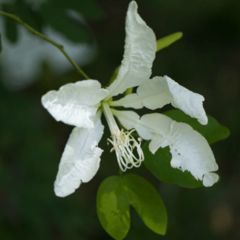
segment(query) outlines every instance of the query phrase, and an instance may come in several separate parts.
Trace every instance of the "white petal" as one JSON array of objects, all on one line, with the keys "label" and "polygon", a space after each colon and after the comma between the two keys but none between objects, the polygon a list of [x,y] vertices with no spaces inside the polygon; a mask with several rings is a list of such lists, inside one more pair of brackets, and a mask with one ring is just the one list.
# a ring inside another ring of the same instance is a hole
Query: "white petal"
[{"label": "white petal", "polygon": [[67,124],[72,125],[77,127],[90,128],[94,128],[93,120],[98,108],[100,105],[100,101],[108,95],[108,91],[104,89],[101,89],[101,85],[98,81],[94,80],[85,80],[83,81],[79,81],[75,83],[70,83],[63,86],[57,91],[50,91],[42,97],[42,104],[57,121],[61,121]]},{"label": "white petal", "polygon": [[154,134],[154,135],[151,142],[150,141],[149,148],[149,149],[154,155],[155,153],[160,147],[164,148],[165,147],[171,145],[171,142],[170,142],[165,138],[161,135],[159,134]]},{"label": "white petal", "polygon": [[118,75],[115,81],[107,88],[111,92],[107,99],[118,94],[123,93],[127,89],[139,85],[145,81],[150,77],[151,73],[152,63],[155,57],[156,49],[156,38],[154,32],[146,24],[138,14],[137,11],[137,5],[135,1],[132,1],[129,5],[127,13],[126,22],[126,31],[125,48],[124,55]]},{"label": "white petal", "polygon": [[175,168],[179,168],[183,171],[187,170],[197,179],[204,180],[203,185],[209,186],[218,180],[215,175],[209,174],[213,171],[219,170],[211,149],[205,138],[186,123],[179,123],[164,115],[156,113],[144,115],[141,119],[133,118],[132,112],[128,111],[119,111],[113,110],[113,114],[116,116],[124,127],[128,127],[135,128],[140,136],[144,139],[149,140],[150,136],[152,140],[149,146],[150,151],[154,154],[159,147],[165,148],[163,147],[169,146],[172,155],[171,166]]},{"label": "white petal", "polygon": [[99,169],[100,159],[103,150],[97,147],[97,145],[103,135],[103,131],[104,127],[101,123],[99,112],[96,117],[94,129],[79,128],[75,127],[72,132],[65,147],[60,163],[59,168],[54,186],[54,190],[56,195],[60,197],[64,197],[72,193],[80,186],[81,182],[87,182],[91,180]]},{"label": "white petal", "polygon": [[[191,127],[187,124],[183,123],[179,123],[170,119],[166,116],[159,114],[158,113],[159,117],[154,114],[149,114],[150,116],[155,115],[155,119],[159,119],[159,123],[158,127],[152,125],[150,126],[155,127],[155,135],[151,143],[154,149],[149,149],[156,151],[157,146],[162,147],[169,145],[172,156],[171,165],[172,167],[181,169],[183,171],[187,170],[197,179],[202,180],[203,176],[210,173],[210,172],[218,170],[218,167],[211,149],[205,138]],[[161,123],[165,117],[165,121],[163,125]],[[167,126],[166,122],[169,122],[169,125]]]},{"label": "white petal", "polygon": [[162,77],[155,77],[140,85],[137,90],[137,94],[132,94],[112,103],[111,106],[117,106],[132,107],[138,109],[144,107],[144,106],[152,110],[159,108],[161,108],[165,105],[171,103],[175,107],[180,109],[187,114],[192,117],[197,119],[202,124],[207,124],[208,120],[205,112],[203,106],[204,97],[189,90],[181,86],[173,80],[167,76]]},{"label": "white petal", "polygon": [[112,114],[116,116],[124,128],[128,130],[135,128],[138,132],[138,133],[143,139],[148,140],[152,139],[153,135],[151,131],[148,130],[145,126],[146,125],[142,125],[139,120],[140,118],[138,114],[132,111],[120,111],[113,109],[112,110]]},{"label": "white petal", "polygon": [[203,185],[207,187],[211,187],[212,185],[218,181],[219,177],[217,174],[213,173],[207,173],[209,174],[205,174],[203,178]]},{"label": "white petal", "polygon": [[197,119],[201,124],[206,125],[208,121],[203,105],[204,97],[201,95],[193,92],[181,86],[169,77],[165,76],[164,78],[166,79],[172,98],[171,102],[173,106],[180,109],[187,114],[192,117]]}]

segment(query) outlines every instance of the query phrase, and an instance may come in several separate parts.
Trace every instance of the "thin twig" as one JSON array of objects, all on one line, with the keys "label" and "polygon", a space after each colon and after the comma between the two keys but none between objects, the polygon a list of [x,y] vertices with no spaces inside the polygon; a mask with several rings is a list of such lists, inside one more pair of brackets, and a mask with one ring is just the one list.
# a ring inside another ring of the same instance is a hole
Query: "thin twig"
[{"label": "thin twig", "polygon": [[65,51],[63,46],[51,40],[39,32],[34,29],[24,22],[17,16],[12,14],[1,11],[0,10],[0,14],[4,16],[8,17],[16,21],[28,29],[31,33],[40,37],[46,41],[50,43],[59,49],[69,61],[74,67],[84,78],[89,79],[89,78],[77,64],[73,61]]}]

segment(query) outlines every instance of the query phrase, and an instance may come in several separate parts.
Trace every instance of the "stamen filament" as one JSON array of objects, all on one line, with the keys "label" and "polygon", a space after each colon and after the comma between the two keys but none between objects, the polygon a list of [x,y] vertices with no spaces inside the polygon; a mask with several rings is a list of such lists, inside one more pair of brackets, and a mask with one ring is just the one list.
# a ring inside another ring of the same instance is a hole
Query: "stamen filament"
[{"label": "stamen filament", "polygon": [[[120,168],[124,173],[127,169],[131,169],[133,167],[140,167],[141,164],[144,159],[144,155],[142,150],[141,147],[141,143],[142,139],[140,138],[139,137],[137,142],[131,134],[136,129],[132,129],[132,130],[128,132],[127,130],[125,133],[123,129],[120,131],[114,118],[111,110],[107,102],[103,102],[102,104],[103,108],[103,111],[109,126],[112,135],[111,136],[112,139],[108,139],[108,140],[113,146],[113,147],[110,151],[111,153],[114,149],[116,154],[117,160]],[[137,155],[136,157],[133,152],[136,147],[138,157]]]}]

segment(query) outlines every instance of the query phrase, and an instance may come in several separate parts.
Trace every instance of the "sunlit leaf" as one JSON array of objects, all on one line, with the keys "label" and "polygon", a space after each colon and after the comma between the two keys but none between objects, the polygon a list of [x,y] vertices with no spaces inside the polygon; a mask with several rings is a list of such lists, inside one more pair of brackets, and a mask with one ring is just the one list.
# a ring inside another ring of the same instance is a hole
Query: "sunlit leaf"
[{"label": "sunlit leaf", "polygon": [[188,124],[194,128],[192,129],[194,129],[203,135],[207,140],[209,144],[212,144],[216,142],[224,139],[228,137],[230,133],[230,131],[224,126],[220,124],[212,117],[208,115],[208,124],[206,125],[201,125],[197,120],[190,117],[181,111],[179,110],[170,110],[170,111],[163,113],[174,120],[178,122],[183,122]]},{"label": "sunlit leaf", "polygon": [[165,207],[159,195],[153,186],[147,181],[143,178],[135,174],[128,174],[124,176],[124,185],[129,197],[131,203],[138,213],[142,219],[146,226],[156,233],[164,235],[166,233],[167,219],[167,215]]},{"label": "sunlit leaf", "polygon": [[113,176],[104,180],[101,184],[98,190],[97,197],[97,213],[100,221],[103,227],[109,235],[113,237],[114,239],[119,240],[123,239],[127,234],[130,227],[130,215],[129,211],[130,203],[126,191],[124,190],[123,183],[121,177]]},{"label": "sunlit leaf", "polygon": [[143,149],[145,158],[144,162],[146,166],[159,180],[170,183],[174,183],[187,188],[196,188],[202,186],[202,182],[197,180],[188,172],[187,171],[183,172],[181,170],[177,169],[171,167],[170,162],[172,157],[170,152],[169,147],[163,148],[159,148],[154,155],[149,150],[148,146],[150,142],[146,142],[143,146]]},{"label": "sunlit leaf", "polygon": [[183,32],[178,32],[171,34],[158,40],[157,41],[157,51],[158,51],[169,46],[170,45],[181,38],[183,34],[181,33]]},{"label": "sunlit leaf", "polygon": [[130,215],[129,210],[130,204],[134,207],[145,224],[149,228],[156,233],[163,235],[166,233],[167,219],[167,215],[165,207],[160,197],[157,192],[151,184],[143,178],[135,174],[128,174],[121,177],[113,176],[106,179],[102,182],[98,190],[97,197],[97,211],[99,219],[103,227],[110,236],[117,240],[121,240],[126,236],[130,227]]}]

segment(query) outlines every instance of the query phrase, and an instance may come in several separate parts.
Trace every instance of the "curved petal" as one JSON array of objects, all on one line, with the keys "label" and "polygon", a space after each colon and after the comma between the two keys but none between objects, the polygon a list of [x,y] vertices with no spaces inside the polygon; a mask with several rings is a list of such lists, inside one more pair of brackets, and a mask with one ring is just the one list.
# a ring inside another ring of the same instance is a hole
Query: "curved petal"
[{"label": "curved petal", "polygon": [[204,97],[201,95],[193,92],[181,86],[176,82],[170,78],[166,76],[164,78],[168,85],[169,90],[172,96],[171,104],[175,107],[178,108],[190,116],[197,119],[201,124],[206,125],[208,121],[203,105]]},{"label": "curved petal", "polygon": [[179,123],[170,119],[166,116],[161,114],[148,114],[143,116],[145,124],[148,122],[152,122],[152,118],[156,118],[154,122],[159,122],[158,126],[152,124],[150,125],[154,130],[155,134],[149,146],[150,150],[154,153],[159,147],[164,147],[169,146],[172,156],[171,165],[172,167],[181,169],[183,171],[187,170],[197,179],[204,180],[203,183],[205,186],[209,186],[217,181],[215,175],[209,174],[213,171],[219,170],[211,149],[205,138],[191,127],[187,124],[183,123]]},{"label": "curved petal", "polygon": [[64,197],[72,193],[80,186],[81,182],[87,182],[91,180],[99,169],[100,159],[103,150],[97,147],[98,143],[102,137],[104,128],[101,122],[100,117],[100,113],[98,113],[94,128],[92,129],[79,128],[75,127],[72,132],[65,147],[59,166],[59,168],[54,186],[54,190],[56,195],[60,197]]},{"label": "curved petal", "polygon": [[203,178],[203,185],[207,187],[211,187],[212,185],[218,181],[219,177],[217,174],[213,173],[207,173],[209,174],[205,174]]},{"label": "curved petal", "polygon": [[211,149],[205,138],[186,123],[179,123],[162,114],[154,113],[145,115],[140,119],[133,115],[131,111],[118,111],[114,110],[113,113],[119,120],[124,127],[128,128],[135,128],[140,136],[141,137],[146,140],[152,140],[149,146],[150,151],[154,154],[160,146],[163,148],[169,145],[172,156],[171,167],[178,168],[183,171],[187,170],[197,179],[203,180],[203,184],[206,186],[210,186],[215,183],[218,179],[217,175],[210,172],[218,170],[218,167]]},{"label": "curved petal", "polygon": [[158,108],[161,108],[165,105],[171,103],[174,107],[178,108],[190,116],[197,119],[203,125],[207,124],[208,120],[205,112],[203,106],[204,97],[201,95],[193,92],[181,86],[173,80],[167,76],[162,77],[155,77],[140,85],[137,90],[137,94],[131,94],[117,101],[111,103],[112,106],[117,106],[132,107],[138,109],[144,107],[154,110]]},{"label": "curved petal", "polygon": [[70,83],[63,86],[57,91],[50,91],[42,97],[42,104],[57,121],[61,121],[67,124],[72,125],[77,127],[90,128],[94,128],[93,120],[98,108],[100,105],[100,101],[108,95],[108,91],[105,89],[101,89],[101,85],[98,81],[94,80],[85,80],[83,81],[79,81],[75,83]]},{"label": "curved petal", "polygon": [[152,131],[148,129],[146,125],[141,124],[140,120],[140,116],[136,113],[132,111],[120,111],[113,109],[111,110],[114,116],[116,116],[124,128],[128,130],[135,128],[136,129],[138,133],[143,139],[148,140],[152,139],[153,135]]},{"label": "curved petal", "polygon": [[126,22],[126,31],[125,48],[124,55],[118,75],[116,79],[107,89],[109,90],[110,94],[107,98],[108,99],[113,96],[123,93],[127,89],[139,85],[145,81],[150,78],[151,72],[152,64],[155,57],[156,49],[156,38],[154,32],[146,24],[138,14],[137,11],[137,5],[135,1],[132,1],[129,5],[127,13]]}]

